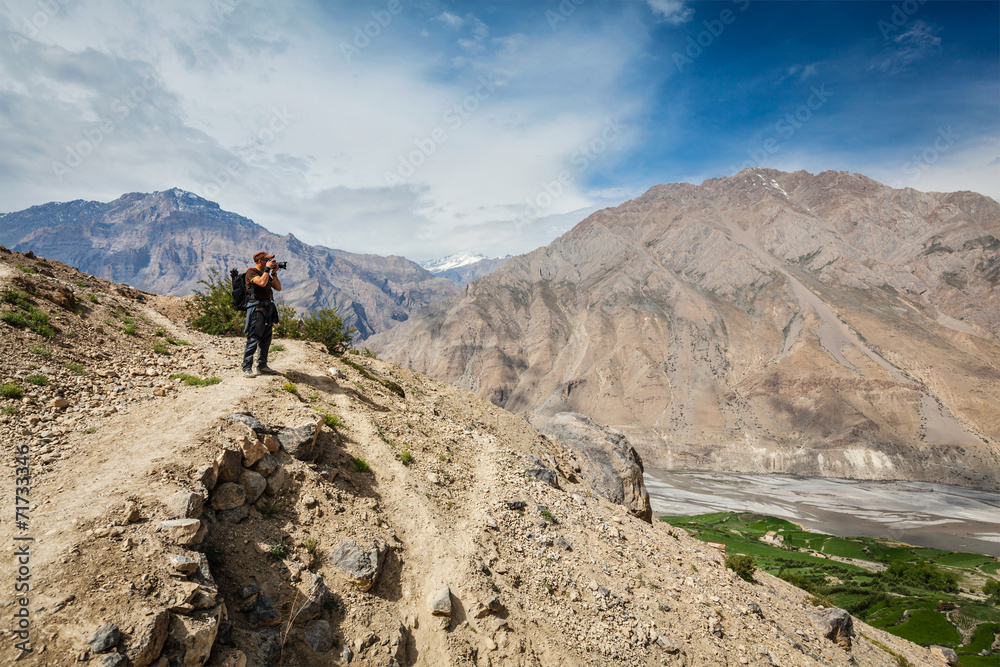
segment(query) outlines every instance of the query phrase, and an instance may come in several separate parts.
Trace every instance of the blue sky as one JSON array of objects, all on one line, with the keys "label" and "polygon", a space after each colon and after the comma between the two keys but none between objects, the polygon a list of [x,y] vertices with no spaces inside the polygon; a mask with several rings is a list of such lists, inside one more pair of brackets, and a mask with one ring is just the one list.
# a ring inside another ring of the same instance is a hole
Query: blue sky
[{"label": "blue sky", "polygon": [[276,231],[345,250],[428,259],[463,250],[493,254],[524,252],[548,242],[596,209],[634,197],[656,184],[731,175],[745,166],[861,172],[895,187],[945,191],[971,189],[1000,199],[1000,2],[797,2],[649,0],[502,1],[386,0],[268,2],[227,0],[136,3],[123,0],[6,0],[0,8],[0,212],[80,198],[107,201],[127,192],[183,187]]}]

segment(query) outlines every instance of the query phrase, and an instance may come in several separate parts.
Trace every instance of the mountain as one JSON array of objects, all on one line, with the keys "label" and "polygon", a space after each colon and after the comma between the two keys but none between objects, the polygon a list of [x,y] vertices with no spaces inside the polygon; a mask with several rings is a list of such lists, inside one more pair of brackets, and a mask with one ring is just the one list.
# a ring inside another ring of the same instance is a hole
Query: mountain
[{"label": "mountain", "polygon": [[[16,502],[13,520],[0,522],[0,538],[18,554],[19,573],[7,568],[1,580],[19,595],[5,598],[11,618],[24,619],[0,646],[0,663],[25,667],[263,665],[370,667],[392,665],[585,665],[599,667],[720,664],[720,654],[732,664],[814,667],[942,666],[934,652],[837,610],[813,607],[807,592],[743,562],[740,579],[718,551],[668,523],[643,521],[607,499],[583,477],[589,458],[539,434],[521,419],[477,396],[376,359],[331,357],[317,344],[292,340],[270,360],[280,376],[244,378],[237,367],[242,341],[205,335],[170,317],[180,299],[145,293],[75,271],[59,262],[0,249],[0,436],[16,452],[0,489]],[[978,613],[978,588],[992,576],[984,573],[969,593],[952,596],[961,612]]]},{"label": "mountain", "polygon": [[893,189],[861,175],[829,171],[817,175],[750,168],[728,178],[656,186],[635,200],[597,212],[546,247],[516,258],[415,319],[368,341],[385,358],[463,387],[527,418],[542,429],[562,412],[581,413],[625,433],[648,465],[677,469],[711,469],[877,479],[932,480],[992,489],[1000,488],[1000,204],[973,192],[933,193]]},{"label": "mountain", "polygon": [[0,242],[16,250],[29,251],[70,264],[90,274],[160,294],[187,295],[197,289],[213,268],[226,275],[231,267],[243,270],[252,264],[251,256],[259,249],[266,249],[280,261],[288,261],[281,299],[301,311],[325,307],[336,308],[346,321],[357,328],[362,339],[407,319],[410,313],[458,290],[452,282],[435,276],[403,257],[356,254],[303,243],[292,235],[279,236],[244,217],[221,209],[217,204],[180,189],[161,192],[127,194],[109,203],[79,200],[66,203],[51,203],[0,216]]},{"label": "mountain", "polygon": [[442,258],[420,263],[420,265],[434,275],[448,279],[463,287],[474,280],[490,273],[501,267],[510,259],[512,255],[506,255],[502,257],[488,257],[483,255],[466,253],[458,253]]}]

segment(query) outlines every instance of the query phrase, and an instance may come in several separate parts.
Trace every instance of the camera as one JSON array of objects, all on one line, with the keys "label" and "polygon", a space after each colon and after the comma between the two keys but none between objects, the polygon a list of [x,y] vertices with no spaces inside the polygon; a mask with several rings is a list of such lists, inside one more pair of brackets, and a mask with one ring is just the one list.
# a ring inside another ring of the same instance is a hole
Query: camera
[{"label": "camera", "polygon": [[282,269],[286,269],[287,265],[287,264],[286,260],[281,262],[277,262],[277,268]]}]

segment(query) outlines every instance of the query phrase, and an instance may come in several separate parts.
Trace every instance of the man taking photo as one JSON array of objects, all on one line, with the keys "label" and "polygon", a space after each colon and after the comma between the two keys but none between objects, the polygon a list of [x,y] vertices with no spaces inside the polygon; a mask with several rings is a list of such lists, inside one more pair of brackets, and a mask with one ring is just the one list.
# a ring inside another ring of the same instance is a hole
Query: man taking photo
[{"label": "man taking photo", "polygon": [[267,360],[272,338],[273,325],[279,321],[277,309],[273,299],[273,290],[281,291],[282,287],[278,275],[278,266],[273,256],[262,250],[254,254],[253,258],[255,265],[247,270],[245,275],[246,291],[248,297],[246,326],[247,340],[242,365],[244,376],[254,377],[253,362],[255,352],[259,349],[257,373],[269,375],[278,374],[267,366]]}]

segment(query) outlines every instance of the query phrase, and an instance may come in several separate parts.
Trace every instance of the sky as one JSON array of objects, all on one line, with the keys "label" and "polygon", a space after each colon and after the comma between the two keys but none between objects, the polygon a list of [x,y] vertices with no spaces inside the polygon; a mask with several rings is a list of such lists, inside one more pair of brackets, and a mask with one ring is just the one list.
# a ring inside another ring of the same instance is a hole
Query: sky
[{"label": "sky", "polygon": [[353,252],[403,255],[418,262],[462,251],[496,255],[527,252],[550,241],[596,210],[629,200],[657,184],[729,176],[750,165],[816,173],[830,169],[862,173],[889,185],[928,191],[974,190],[1000,200],[1000,3],[947,1],[569,0],[347,0],[177,0],[139,3],[127,0],[0,0],[0,211],[9,212],[52,201],[113,200],[124,194],[180,188],[199,194],[278,233]]}]

